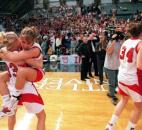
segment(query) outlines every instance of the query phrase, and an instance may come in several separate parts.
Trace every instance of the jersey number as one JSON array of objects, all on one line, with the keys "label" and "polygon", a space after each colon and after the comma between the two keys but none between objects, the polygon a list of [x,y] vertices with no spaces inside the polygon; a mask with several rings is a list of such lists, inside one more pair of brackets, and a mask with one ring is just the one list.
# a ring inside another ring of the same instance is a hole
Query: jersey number
[{"label": "jersey number", "polygon": [[120,59],[123,60],[125,56],[125,52],[126,54],[127,60],[128,63],[132,63],[133,57],[134,48],[128,49],[130,50],[126,53],[126,47],[125,46],[123,47],[122,48],[120,52]]}]

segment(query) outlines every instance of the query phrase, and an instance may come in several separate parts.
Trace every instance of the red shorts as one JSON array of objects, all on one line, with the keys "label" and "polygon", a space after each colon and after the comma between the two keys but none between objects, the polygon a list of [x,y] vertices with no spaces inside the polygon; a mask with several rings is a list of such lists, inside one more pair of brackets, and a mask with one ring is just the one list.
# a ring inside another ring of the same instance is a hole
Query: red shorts
[{"label": "red shorts", "polygon": [[118,92],[118,93],[124,96],[130,96],[134,102],[142,102],[142,92],[141,88],[137,85],[136,84],[130,85],[120,82],[119,81],[118,87],[119,85]]},{"label": "red shorts", "polygon": [[24,88],[19,101],[18,104],[18,105],[22,106],[20,105],[23,105],[29,113],[37,113],[41,112],[44,108],[44,103],[41,96],[40,95],[37,90],[35,86],[33,85],[35,84],[26,84],[24,87]]},{"label": "red shorts", "polygon": [[37,75],[35,81],[32,82],[38,82],[42,79],[45,74],[45,72],[41,69],[33,68],[37,71]]}]

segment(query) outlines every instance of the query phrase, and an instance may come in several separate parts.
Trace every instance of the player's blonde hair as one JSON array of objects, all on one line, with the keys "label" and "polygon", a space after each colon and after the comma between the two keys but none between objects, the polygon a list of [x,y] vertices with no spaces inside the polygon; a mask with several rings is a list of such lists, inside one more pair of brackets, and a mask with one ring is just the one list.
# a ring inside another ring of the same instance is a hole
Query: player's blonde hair
[{"label": "player's blonde hair", "polygon": [[33,44],[35,40],[36,39],[38,30],[37,29],[37,28],[33,26],[31,27],[25,27],[21,32],[21,37],[25,37],[27,40],[28,41],[32,42]]},{"label": "player's blonde hair", "polygon": [[3,44],[3,42],[5,38],[5,33],[4,32],[0,32],[0,44]]},{"label": "player's blonde hair", "polygon": [[17,43],[14,41],[18,40],[18,37],[16,33],[14,32],[0,32],[0,44],[7,47],[7,48],[11,47],[10,48],[16,45],[13,45]]}]

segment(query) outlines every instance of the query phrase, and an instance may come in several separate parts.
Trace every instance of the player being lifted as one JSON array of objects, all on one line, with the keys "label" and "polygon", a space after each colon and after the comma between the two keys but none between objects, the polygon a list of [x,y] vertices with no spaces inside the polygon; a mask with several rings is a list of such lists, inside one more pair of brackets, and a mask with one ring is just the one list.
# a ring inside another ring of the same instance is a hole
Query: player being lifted
[{"label": "player being lifted", "polygon": [[[21,104],[23,101],[25,106],[30,109],[30,108],[33,109],[28,111],[30,111],[37,114],[38,119],[39,119],[37,127],[37,129],[45,129],[45,113],[43,109],[43,103],[41,98],[33,86],[32,82],[34,81],[38,81],[43,77],[43,73],[41,69],[42,64],[41,53],[40,47],[35,43],[34,42],[35,34],[34,36],[34,31],[30,28],[26,28],[22,30],[21,34],[21,38],[23,41],[22,46],[24,50],[20,51],[19,50],[20,47],[19,40],[16,34],[12,32],[6,33],[5,37],[7,41],[5,41],[7,47],[6,50],[2,49],[2,53],[0,53],[1,57],[8,61],[7,63],[9,70],[10,78],[7,72],[5,72],[1,75],[4,79],[0,78],[2,83],[1,88],[4,90],[1,90],[1,94],[4,94],[3,98],[4,106],[1,112],[1,113],[6,115],[9,113],[13,114],[13,109],[14,109],[13,105],[17,104],[18,100],[17,100],[20,95],[21,95],[20,100]],[[7,89],[6,84],[6,82],[9,80],[11,87],[13,83],[13,86],[17,85],[15,90],[17,91],[12,91],[12,95],[10,99]],[[27,99],[27,93],[30,93],[30,89],[32,94],[33,93],[31,98],[29,94]],[[29,103],[31,107],[26,106],[25,102],[29,102]],[[26,85],[29,84],[25,81],[31,81],[31,85]],[[22,80],[18,79],[18,75],[19,76],[23,78]],[[36,69],[32,67],[31,66],[35,66],[35,67],[40,69]],[[34,101],[36,104],[36,106],[33,105]],[[22,64],[24,60],[26,63]],[[32,64],[30,67],[28,64]],[[11,125],[12,128],[15,125]],[[18,87],[19,82],[20,80],[20,84]],[[39,110],[34,110],[36,108]],[[26,64],[26,67],[22,67],[25,66]],[[24,83],[26,82],[27,84]],[[24,89],[27,88],[29,89]],[[34,94],[34,99],[33,97]],[[39,105],[40,107],[37,106]]]}]

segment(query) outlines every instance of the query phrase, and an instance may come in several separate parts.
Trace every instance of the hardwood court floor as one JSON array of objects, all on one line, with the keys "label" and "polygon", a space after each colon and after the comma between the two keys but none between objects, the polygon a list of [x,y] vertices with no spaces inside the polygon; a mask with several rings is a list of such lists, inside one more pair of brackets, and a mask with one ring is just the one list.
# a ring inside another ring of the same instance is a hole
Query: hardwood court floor
[{"label": "hardwood court floor", "polygon": [[[102,89],[101,90],[97,83],[97,79],[92,79],[87,81],[87,83],[85,82],[81,82],[79,79],[80,75],[79,73],[69,72],[48,72],[45,77],[40,83],[36,84],[36,85],[44,100],[47,119],[46,120],[46,126],[47,130],[104,130],[106,124],[108,120],[109,120],[114,109],[114,106],[106,95],[107,91],[107,85],[106,83]],[[36,130],[36,117],[32,115],[27,115],[24,109],[20,108],[18,111],[17,116],[17,124],[15,130]],[[129,102],[122,114],[116,126],[116,130],[125,130],[132,107],[132,103],[130,102]],[[8,119],[1,119],[0,122],[0,130],[7,130],[7,125],[6,120]],[[138,130],[142,130],[142,119],[141,119],[138,124],[137,129]]]}]

